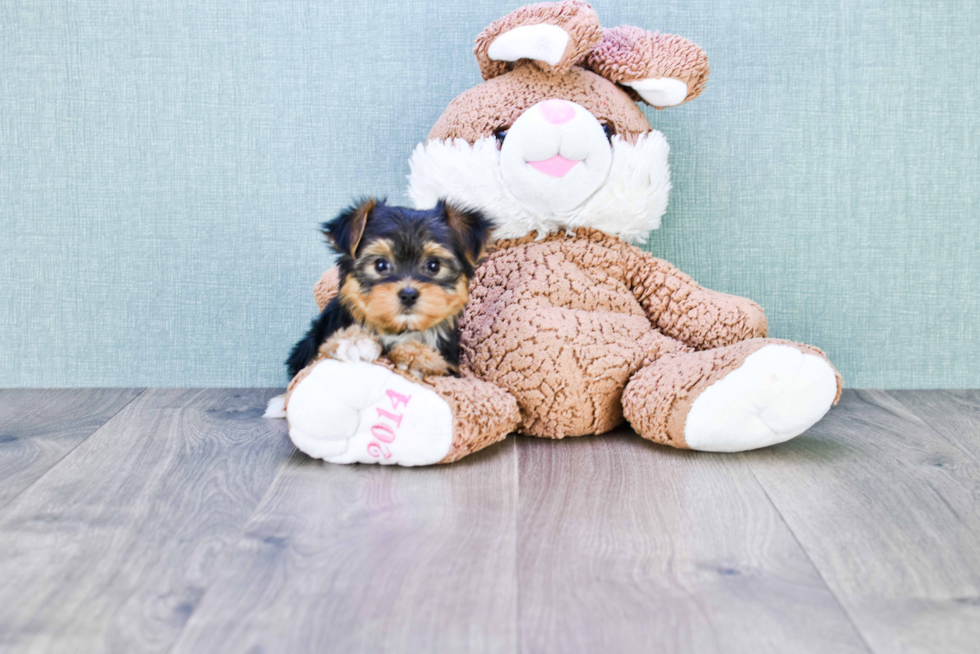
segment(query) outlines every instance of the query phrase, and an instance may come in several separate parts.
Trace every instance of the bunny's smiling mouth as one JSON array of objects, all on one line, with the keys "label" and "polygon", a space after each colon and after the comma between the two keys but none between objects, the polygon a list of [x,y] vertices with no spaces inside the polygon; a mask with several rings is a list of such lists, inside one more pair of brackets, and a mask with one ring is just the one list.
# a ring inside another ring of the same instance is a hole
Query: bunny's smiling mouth
[{"label": "bunny's smiling mouth", "polygon": [[577,164],[581,161],[568,159],[558,154],[548,159],[537,161],[527,161],[528,165],[540,172],[551,177],[563,177]]}]

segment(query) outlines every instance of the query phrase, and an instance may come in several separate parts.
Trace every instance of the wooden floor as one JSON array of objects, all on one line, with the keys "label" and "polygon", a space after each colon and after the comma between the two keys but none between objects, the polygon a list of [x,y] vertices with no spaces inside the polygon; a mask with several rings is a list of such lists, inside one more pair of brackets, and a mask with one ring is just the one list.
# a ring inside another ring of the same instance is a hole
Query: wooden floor
[{"label": "wooden floor", "polygon": [[515,437],[451,466],[414,469],[327,465],[294,452],[282,422],[260,418],[272,390],[0,390],[0,652],[203,652],[297,653],[306,652],[780,652],[980,652],[980,391],[848,391],[830,415],[806,434],[783,446],[737,455],[692,454],[653,445],[624,430],[607,436],[552,441]]}]

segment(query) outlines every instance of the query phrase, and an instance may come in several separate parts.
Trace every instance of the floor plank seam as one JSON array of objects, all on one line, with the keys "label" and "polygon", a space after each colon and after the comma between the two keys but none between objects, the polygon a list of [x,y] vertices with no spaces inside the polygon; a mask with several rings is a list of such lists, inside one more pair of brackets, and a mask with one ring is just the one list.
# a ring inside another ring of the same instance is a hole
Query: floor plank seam
[{"label": "floor plank seam", "polygon": [[770,505],[779,517],[807,560],[850,624],[869,654],[877,654],[877,650],[871,646],[862,630],[846,607],[833,587],[829,584],[822,571],[812,558],[810,554],[804,546],[796,533],[770,495],[766,487],[759,478],[744,452],[737,455],[742,458]]},{"label": "floor plank seam", "polygon": [[916,411],[914,407],[907,404],[898,397],[892,394],[893,391],[885,390],[880,391],[898,403],[909,412],[932,433],[940,437],[944,442],[948,443],[976,465],[980,467],[980,458],[978,458],[970,450],[965,448],[958,442],[952,439],[934,427],[931,421]]},{"label": "floor plank seam", "polygon": [[[256,514],[266,505],[277,482],[295,456],[300,452],[294,447],[291,453],[280,466],[267,488],[251,513],[245,521],[241,530],[235,538],[230,540],[227,548],[227,553],[223,558],[233,557],[238,545],[244,537]],[[220,580],[220,574],[210,582],[184,623],[179,633],[166,653],[170,654],[176,651],[199,609],[205,604],[206,599],[214,587]]]},{"label": "floor plank seam", "polygon": [[515,506],[514,514],[515,528],[514,533],[515,537],[514,548],[514,584],[515,594],[514,639],[515,652],[519,654],[522,650],[521,645],[522,640],[521,617],[522,613],[521,592],[520,557],[521,529],[521,492],[520,465],[521,439],[515,434],[511,434],[507,438],[515,438],[514,452]]},{"label": "floor plank seam", "polygon": [[30,489],[54,470],[69,456],[79,447],[103,429],[119,416],[123,411],[146,392],[147,388],[143,387],[131,399],[121,406],[102,424],[65,452],[39,476],[22,489],[11,496],[0,505],[0,513],[2,513],[9,505],[26,491]]}]

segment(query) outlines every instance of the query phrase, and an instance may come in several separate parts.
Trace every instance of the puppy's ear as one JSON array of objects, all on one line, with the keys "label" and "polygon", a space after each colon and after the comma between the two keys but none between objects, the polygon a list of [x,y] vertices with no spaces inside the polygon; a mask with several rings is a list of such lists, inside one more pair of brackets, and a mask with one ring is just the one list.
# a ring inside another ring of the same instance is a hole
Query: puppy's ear
[{"label": "puppy's ear", "polygon": [[334,249],[339,253],[354,257],[358,246],[360,242],[371,213],[379,202],[373,197],[361,201],[357,204],[352,206],[344,211],[331,221],[323,223],[322,231]]},{"label": "puppy's ear", "polygon": [[484,257],[485,250],[493,225],[483,214],[477,211],[461,209],[440,199],[438,207],[445,215],[447,223],[467,262],[474,267]]}]

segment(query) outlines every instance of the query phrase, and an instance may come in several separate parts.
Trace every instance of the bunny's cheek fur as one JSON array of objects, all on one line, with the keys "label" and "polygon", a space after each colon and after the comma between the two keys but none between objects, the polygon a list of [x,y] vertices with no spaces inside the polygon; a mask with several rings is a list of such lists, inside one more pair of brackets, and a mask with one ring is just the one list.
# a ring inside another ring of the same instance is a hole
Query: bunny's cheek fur
[{"label": "bunny's cheek fur", "polygon": [[[441,197],[459,206],[481,210],[495,223],[494,238],[518,238],[534,232],[540,237],[560,229],[593,228],[631,242],[643,242],[659,225],[667,206],[670,187],[667,141],[660,132],[653,130],[631,142],[614,135],[611,148],[603,135],[601,145],[609,151],[608,173],[591,176],[591,181],[599,180],[598,186],[567,201],[576,192],[574,185],[566,186],[565,178],[573,179],[574,168],[563,178],[552,178],[537,171],[505,172],[504,151],[498,150],[495,139],[486,137],[471,144],[464,140],[432,141],[417,146],[410,161],[409,196],[417,209],[432,208]],[[561,146],[564,157],[574,158],[565,152],[564,139]],[[555,153],[542,150],[542,159]],[[512,137],[508,134],[503,150]],[[522,186],[522,174],[528,182]]]}]

